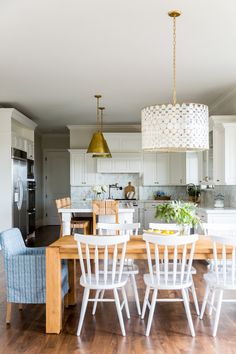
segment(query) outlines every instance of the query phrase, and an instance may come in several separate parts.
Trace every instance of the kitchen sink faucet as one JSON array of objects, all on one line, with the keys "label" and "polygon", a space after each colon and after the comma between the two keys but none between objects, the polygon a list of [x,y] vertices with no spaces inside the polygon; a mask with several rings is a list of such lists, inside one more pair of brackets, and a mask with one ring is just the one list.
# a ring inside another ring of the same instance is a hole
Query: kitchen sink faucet
[{"label": "kitchen sink faucet", "polygon": [[118,186],[118,183],[116,183],[114,184],[109,185],[109,197],[107,198],[111,199],[111,189],[122,190],[123,188],[124,187]]}]

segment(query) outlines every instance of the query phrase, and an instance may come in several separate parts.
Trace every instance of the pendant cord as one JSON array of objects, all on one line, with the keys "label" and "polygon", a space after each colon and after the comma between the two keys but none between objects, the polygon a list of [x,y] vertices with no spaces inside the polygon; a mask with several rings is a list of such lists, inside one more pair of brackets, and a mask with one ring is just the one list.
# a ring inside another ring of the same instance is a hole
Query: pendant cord
[{"label": "pendant cord", "polygon": [[175,106],[177,102],[176,91],[176,18],[174,15],[173,20],[173,105]]},{"label": "pendant cord", "polygon": [[97,97],[97,122],[98,132],[99,130],[99,97]]}]

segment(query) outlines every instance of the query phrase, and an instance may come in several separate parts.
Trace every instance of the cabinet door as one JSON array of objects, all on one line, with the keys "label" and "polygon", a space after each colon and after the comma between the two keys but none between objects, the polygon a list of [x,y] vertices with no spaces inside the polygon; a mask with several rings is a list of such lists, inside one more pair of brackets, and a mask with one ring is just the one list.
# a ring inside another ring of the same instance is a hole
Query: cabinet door
[{"label": "cabinet door", "polygon": [[175,185],[185,185],[186,183],[186,154],[184,153],[171,153],[170,156],[170,184]]},{"label": "cabinet door", "polygon": [[94,158],[91,156],[87,154],[85,154],[85,181],[84,181],[87,186],[91,186],[96,184],[96,171],[97,169],[96,158]]},{"label": "cabinet door", "polygon": [[27,140],[27,158],[33,160],[34,160],[34,143],[31,141]]},{"label": "cabinet door", "polygon": [[229,124],[230,125],[225,125],[225,183],[229,185],[236,185],[236,160],[235,156],[236,150],[236,126],[234,123],[233,125]]},{"label": "cabinet door", "polygon": [[169,154],[167,153],[157,153],[156,156],[156,181],[157,183],[155,184],[164,185],[168,185],[169,183]]},{"label": "cabinet door", "polygon": [[189,152],[187,153],[186,154],[186,182],[187,184],[192,183],[197,185],[200,181],[199,175],[199,160],[198,153],[196,152]]},{"label": "cabinet door", "polygon": [[70,158],[70,181],[72,186],[78,186],[85,185],[85,154],[83,153],[71,153]]},{"label": "cabinet door", "polygon": [[148,186],[156,186],[157,184],[157,177],[156,158],[156,153],[144,153],[143,156],[143,185]]}]

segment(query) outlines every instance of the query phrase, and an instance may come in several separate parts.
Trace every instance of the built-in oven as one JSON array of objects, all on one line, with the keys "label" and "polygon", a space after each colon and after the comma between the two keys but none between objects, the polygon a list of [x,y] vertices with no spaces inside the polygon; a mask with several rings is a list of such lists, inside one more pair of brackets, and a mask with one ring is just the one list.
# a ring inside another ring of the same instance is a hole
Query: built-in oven
[{"label": "built-in oven", "polygon": [[27,159],[27,179],[32,179],[30,180],[34,179],[34,161],[30,159]]},{"label": "built-in oven", "polygon": [[28,235],[33,233],[35,231],[36,225],[36,216],[35,207],[36,199],[35,201],[36,187],[36,182],[34,181],[28,181],[27,184],[27,233]]}]

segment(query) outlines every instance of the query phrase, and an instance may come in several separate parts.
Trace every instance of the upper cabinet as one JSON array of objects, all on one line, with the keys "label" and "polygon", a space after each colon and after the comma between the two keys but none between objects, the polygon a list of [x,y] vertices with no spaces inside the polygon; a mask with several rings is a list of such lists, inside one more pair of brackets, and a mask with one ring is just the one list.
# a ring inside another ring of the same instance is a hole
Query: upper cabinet
[{"label": "upper cabinet", "polygon": [[86,150],[79,150],[75,149],[73,150],[69,150],[70,152],[70,182],[71,186],[91,186],[95,184],[96,184],[96,159],[94,158],[90,155],[86,153]]},{"label": "upper cabinet", "polygon": [[120,152],[124,153],[135,152],[140,152],[142,151],[141,138],[141,133],[104,133],[104,136],[107,142],[110,149],[111,153],[118,153]]},{"label": "upper cabinet", "polygon": [[169,179],[169,154],[167,153],[155,153],[149,152],[151,153],[144,153],[143,156],[143,185],[145,186],[149,186],[166,185],[170,184]]},{"label": "upper cabinet", "polygon": [[98,158],[97,161],[97,172],[100,173],[140,173],[141,171],[141,154],[137,153],[112,153],[112,158]]},{"label": "upper cabinet", "polygon": [[[216,117],[211,117],[213,125],[213,180],[215,184],[222,185],[236,185],[236,161],[235,157],[236,151],[236,116],[214,116]],[[209,165],[209,159],[208,162]]]},{"label": "upper cabinet", "polygon": [[180,152],[176,153],[170,153],[170,184],[173,185],[185,185],[186,183],[186,153],[183,153]]},{"label": "upper cabinet", "polygon": [[143,153],[143,185],[147,186],[166,185],[185,185],[189,183],[199,184],[200,182],[201,170],[200,172],[201,164],[201,154],[196,152],[186,153]]}]

